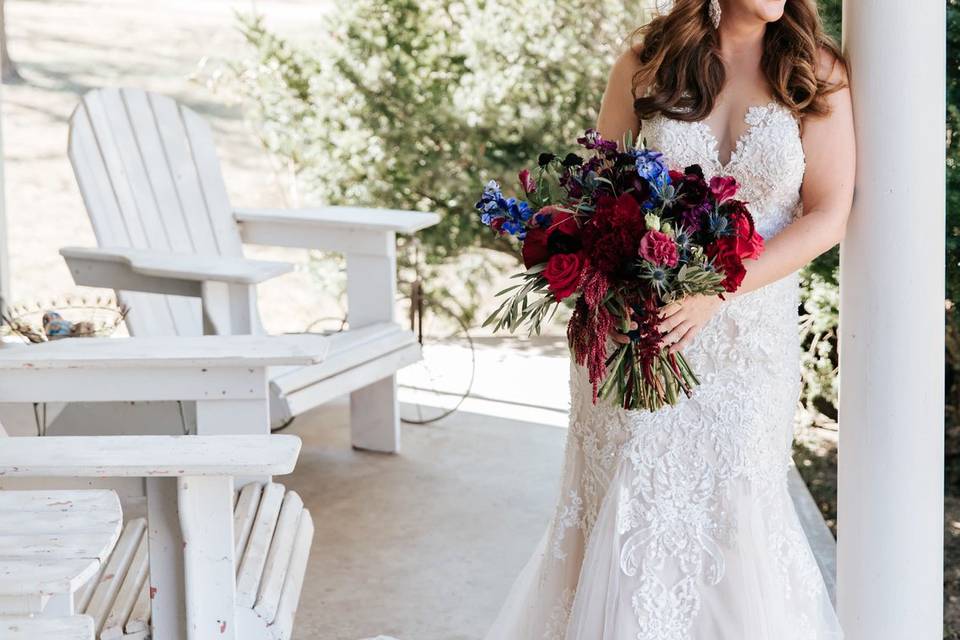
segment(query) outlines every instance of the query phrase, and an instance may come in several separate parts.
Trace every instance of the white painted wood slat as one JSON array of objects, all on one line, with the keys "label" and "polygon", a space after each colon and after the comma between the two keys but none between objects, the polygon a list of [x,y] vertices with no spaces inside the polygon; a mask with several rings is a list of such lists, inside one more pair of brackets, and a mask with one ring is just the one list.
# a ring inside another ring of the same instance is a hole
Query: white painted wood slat
[{"label": "white painted wood slat", "polygon": [[150,592],[149,575],[141,587],[131,612],[125,626],[125,631],[129,634],[148,631],[151,611],[149,594]]},{"label": "white painted wood slat", "polygon": [[41,593],[47,595],[69,593],[77,590],[84,582],[95,574],[100,561],[87,559],[72,560],[35,558],[33,559],[0,559],[0,596],[13,595],[28,595]]},{"label": "white painted wood slat", "polygon": [[87,616],[75,616],[54,618],[42,617],[8,617],[0,616],[0,639],[5,640],[38,640],[42,639],[59,640],[93,640],[94,636],[93,625],[93,620]]},{"label": "white painted wood slat", "polygon": [[156,337],[142,337],[134,339],[114,338],[68,338],[35,345],[21,345],[7,346],[0,350],[0,370],[46,369],[55,368],[143,368],[196,366],[201,367],[236,367],[246,365],[250,368],[267,366],[316,364],[322,361],[328,351],[328,338],[319,335],[239,336],[203,336],[178,338]]},{"label": "white painted wood slat", "polygon": [[[0,519],[9,533],[0,535],[0,600],[7,598],[39,598],[52,595],[68,596],[76,591],[96,573],[120,534],[122,518],[119,501],[115,493],[104,490],[90,491],[0,491]],[[69,524],[75,524],[80,533],[55,523],[54,518],[59,518]],[[18,438],[4,438],[0,451],[5,453],[7,444]],[[93,522],[88,526],[83,522],[88,514]],[[26,506],[33,499],[34,505]]]},{"label": "white painted wood slat", "polygon": [[256,482],[252,482],[245,485],[240,492],[234,511],[235,556],[238,569],[248,542],[260,502],[263,484]]},{"label": "white painted wood slat", "polygon": [[284,475],[293,470],[301,445],[299,437],[290,435],[220,435],[216,436],[119,436],[31,437],[7,438],[0,450],[0,471],[9,477],[108,477],[259,476]]},{"label": "white painted wood slat", "polygon": [[148,98],[163,146],[169,169],[179,196],[185,223],[197,253],[220,253],[213,229],[210,223],[207,205],[197,173],[196,167],[178,106],[175,101],[168,97],[151,93]]},{"label": "white painted wood slat", "polygon": [[293,551],[294,543],[303,509],[303,501],[296,492],[290,491],[285,495],[276,528],[271,542],[258,592],[254,609],[264,620],[272,621],[275,616]]},{"label": "white painted wood slat", "polygon": [[285,262],[253,260],[237,257],[175,252],[168,250],[115,247],[96,248],[76,247],[64,247],[59,251],[78,274],[76,262],[84,267],[82,274],[85,278],[96,281],[97,275],[91,270],[98,266],[117,268],[121,266],[136,274],[158,278],[180,279],[192,282],[204,282],[208,281],[247,284],[257,284],[292,271],[293,265]]},{"label": "white painted wood slat", "polygon": [[178,510],[183,538],[183,556],[187,633],[187,640],[208,640],[212,638],[234,640],[238,634],[236,623],[236,578],[233,554],[232,508],[233,479],[228,477],[182,477],[177,479]]},{"label": "white painted wood slat", "polygon": [[191,149],[206,205],[210,223],[220,254],[225,256],[242,255],[242,245],[238,229],[234,221],[215,146],[209,126],[201,117],[188,108],[180,106],[180,111]]},{"label": "white painted wood slat", "polygon": [[[160,219],[158,207],[128,115],[125,102],[118,88],[104,88],[90,102],[91,116],[98,125],[96,129],[98,137],[107,138],[107,129],[115,144],[113,154],[107,154],[108,167],[115,155],[112,173],[119,178],[120,167],[127,182],[126,189],[129,193],[129,204],[122,208],[130,226],[135,219],[144,236],[141,248],[172,249],[166,230]],[[103,120],[98,123],[98,109],[102,109]],[[121,190],[116,183],[115,190]]]},{"label": "white painted wood slat", "polygon": [[98,633],[102,628],[111,607],[122,584],[122,580],[129,568],[143,537],[146,527],[146,519],[138,518],[127,523],[110,557],[85,613],[93,618],[95,629]]},{"label": "white painted wood slat", "polygon": [[107,616],[100,634],[100,640],[109,640],[124,637],[124,628],[133,608],[138,595],[146,581],[148,570],[148,536],[142,535],[135,554],[128,568]]},{"label": "white painted wood slat", "polygon": [[274,640],[290,640],[292,633],[293,623],[298,605],[309,558],[309,552],[314,533],[313,522],[309,510],[304,509],[301,514],[290,562],[290,568],[285,578],[282,592],[276,615],[269,629],[273,636]]},{"label": "white painted wood slat", "polygon": [[269,483],[264,488],[254,525],[237,574],[237,606],[247,608],[254,607],[269,548],[276,527],[284,496],[284,486],[276,483]]},{"label": "white painted wood slat", "polygon": [[74,599],[75,610],[79,612],[85,612],[91,600],[97,586],[105,570],[105,563],[100,563],[96,573],[88,580],[84,584],[75,594]]},{"label": "white painted wood slat", "polygon": [[[158,217],[164,229],[170,250],[177,252],[195,252],[195,247],[185,223],[185,217],[157,128],[152,107],[144,90],[122,89],[121,94],[126,105],[132,128],[156,204]],[[200,335],[202,331],[201,309],[198,301],[176,296],[166,296],[165,300],[176,328],[177,335]]]},{"label": "white painted wood slat", "polygon": [[0,538],[24,535],[24,520],[29,519],[30,535],[44,536],[98,534],[112,531],[116,526],[115,512],[107,509],[86,511],[74,509],[45,511],[4,509],[0,511]]},{"label": "white painted wood slat", "polygon": [[268,223],[274,225],[285,225],[302,229],[316,227],[333,229],[337,228],[411,234],[438,223],[440,218],[437,213],[401,210],[378,209],[343,206],[300,209],[237,208],[234,213],[236,220],[242,223],[249,222]]},{"label": "white painted wood slat", "polygon": [[52,557],[71,560],[95,558],[102,552],[105,539],[110,539],[113,533],[112,528],[105,528],[95,533],[72,534],[68,532],[56,534],[34,533],[0,535],[0,558],[37,558]]}]

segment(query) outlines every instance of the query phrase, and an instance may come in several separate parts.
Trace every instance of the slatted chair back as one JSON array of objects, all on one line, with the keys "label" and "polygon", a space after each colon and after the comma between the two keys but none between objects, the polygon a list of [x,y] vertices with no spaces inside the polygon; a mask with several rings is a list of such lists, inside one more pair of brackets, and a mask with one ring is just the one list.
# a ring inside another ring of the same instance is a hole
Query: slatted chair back
[{"label": "slatted chair back", "polygon": [[[164,96],[137,89],[104,88],[88,91],[70,118],[69,155],[99,246],[146,248],[173,252],[242,257],[242,242],[231,209],[210,128],[198,114]],[[121,299],[132,308],[126,324],[133,335],[198,335],[203,332],[199,300],[145,293],[121,292]]]}]

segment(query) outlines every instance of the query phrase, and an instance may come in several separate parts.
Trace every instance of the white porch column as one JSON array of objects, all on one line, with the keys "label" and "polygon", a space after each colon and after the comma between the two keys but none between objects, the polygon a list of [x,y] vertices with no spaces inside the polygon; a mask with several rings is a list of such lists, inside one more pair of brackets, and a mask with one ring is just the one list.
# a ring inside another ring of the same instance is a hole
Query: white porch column
[{"label": "white porch column", "polygon": [[841,252],[841,373],[838,535],[838,610],[848,640],[938,640],[942,637],[944,260],[945,70],[945,4],[943,0],[844,0],[844,43],[850,60],[858,143],[857,199]]},{"label": "white porch column", "polygon": [[[2,118],[0,118],[0,299],[10,302],[9,252],[9,237],[6,222],[6,212],[3,142],[2,127]],[[2,82],[0,82],[0,107],[2,107]]]}]

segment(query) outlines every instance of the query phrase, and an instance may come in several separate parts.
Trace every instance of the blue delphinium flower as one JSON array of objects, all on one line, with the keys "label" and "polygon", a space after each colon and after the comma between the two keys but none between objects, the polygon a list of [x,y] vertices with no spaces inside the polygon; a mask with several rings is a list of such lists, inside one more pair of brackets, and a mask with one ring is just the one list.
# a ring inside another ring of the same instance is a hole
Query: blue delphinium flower
[{"label": "blue delphinium flower", "polygon": [[658,189],[669,183],[669,172],[665,164],[662,159],[663,155],[662,153],[646,149],[641,149],[634,152],[636,166],[638,175],[645,179]]},{"label": "blue delphinium flower", "polygon": [[500,231],[514,235],[523,240],[526,234],[526,224],[534,213],[527,202],[513,198],[505,198],[497,182],[492,180],[485,186],[480,200],[476,203],[476,207],[484,224]]}]

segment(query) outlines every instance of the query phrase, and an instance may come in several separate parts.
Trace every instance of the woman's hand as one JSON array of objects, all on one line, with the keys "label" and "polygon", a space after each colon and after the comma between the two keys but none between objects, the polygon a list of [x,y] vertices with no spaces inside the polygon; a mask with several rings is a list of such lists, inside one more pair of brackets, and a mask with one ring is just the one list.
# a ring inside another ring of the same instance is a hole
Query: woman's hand
[{"label": "woman's hand", "polygon": [[663,344],[669,347],[669,352],[674,353],[681,350],[687,346],[716,312],[723,301],[718,295],[696,295],[661,307],[659,328],[663,336]]},{"label": "woman's hand", "polygon": [[[614,341],[620,344],[628,344],[631,342],[631,338],[627,335],[621,332],[619,326],[615,326],[610,329],[609,334]],[[629,327],[629,331],[635,331],[638,327],[638,323],[632,320]]]}]

